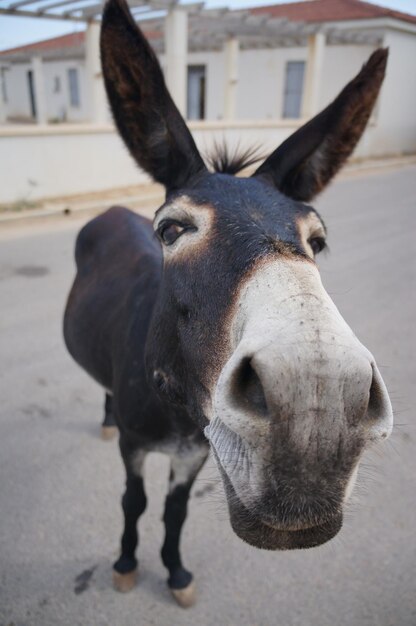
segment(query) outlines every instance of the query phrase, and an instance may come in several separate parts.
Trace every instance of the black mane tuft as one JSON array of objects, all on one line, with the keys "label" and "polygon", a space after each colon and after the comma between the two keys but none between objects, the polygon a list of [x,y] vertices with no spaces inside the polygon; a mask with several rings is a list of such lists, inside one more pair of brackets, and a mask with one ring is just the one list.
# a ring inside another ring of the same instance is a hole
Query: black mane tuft
[{"label": "black mane tuft", "polygon": [[225,142],[221,143],[214,142],[213,150],[206,156],[206,160],[209,166],[214,172],[234,175],[246,168],[266,158],[260,151],[259,146],[252,146],[242,151],[238,145],[230,151]]}]

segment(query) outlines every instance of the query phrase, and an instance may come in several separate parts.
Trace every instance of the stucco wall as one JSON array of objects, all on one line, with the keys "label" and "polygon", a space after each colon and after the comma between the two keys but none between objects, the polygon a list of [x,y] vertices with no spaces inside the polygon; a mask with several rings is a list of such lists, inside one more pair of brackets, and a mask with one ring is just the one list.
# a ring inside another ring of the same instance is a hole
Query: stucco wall
[{"label": "stucco wall", "polygon": [[287,61],[306,61],[307,55],[307,48],[282,48],[275,50],[243,50],[240,54],[237,114],[240,118],[251,119],[269,119],[282,117],[286,65]]},{"label": "stucco wall", "polygon": [[224,56],[223,52],[212,52],[210,53],[203,52],[199,53],[190,53],[188,56],[188,65],[206,65],[206,119],[211,120],[220,120],[223,118],[224,98],[225,71]]},{"label": "stucco wall", "polygon": [[[245,120],[282,119],[286,65],[287,61],[307,61],[308,52],[306,47],[288,47],[276,49],[261,49],[241,50],[239,54],[236,119]],[[358,71],[374,49],[373,47],[360,45],[334,46],[326,46],[320,93],[320,106],[326,106]],[[206,91],[206,119],[211,120],[223,120],[225,85],[225,53],[221,51],[210,52],[190,53],[188,57],[188,65],[205,65],[207,86]],[[165,59],[163,55],[160,62],[165,66]]]},{"label": "stucco wall", "polygon": [[[90,127],[83,125],[62,125],[45,127],[5,127],[0,132],[0,162],[8,165],[0,169],[0,203],[13,202],[102,190],[137,184],[148,180],[146,176],[135,164],[112,126]],[[230,147],[238,145],[242,147],[258,144],[264,147],[265,153],[269,153],[298,127],[295,123],[245,123],[230,125],[218,123],[195,123],[189,124],[202,155],[210,151],[215,141],[226,140]]]},{"label": "stucco wall", "polygon": [[[87,119],[87,93],[86,88],[85,63],[77,60],[67,60],[63,61],[44,62],[45,91],[47,104],[48,119],[65,119],[69,121],[83,121]],[[68,70],[73,68],[78,70],[78,78],[80,102],[79,107],[72,107],[70,102]],[[54,92],[54,85],[56,76],[60,79],[60,93]]]},{"label": "stucco wall", "polygon": [[[265,119],[278,119],[282,118],[285,81],[286,64],[290,61],[307,61],[307,49],[300,47],[260,50],[241,50],[239,57],[239,77],[237,91],[237,103],[236,118],[260,120]],[[359,70],[375,48],[361,45],[335,46],[326,46],[324,59],[319,101],[322,108],[327,105]],[[207,65],[207,119],[222,119],[223,113],[225,74],[224,52],[189,54],[189,64]]]},{"label": "stucco wall", "polygon": [[[245,120],[278,119],[282,117],[286,62],[291,61],[307,61],[307,49],[299,47],[262,50],[241,50],[239,57],[239,79],[237,89],[236,119]],[[416,35],[389,29],[384,42],[390,47],[390,56],[388,74],[383,91],[383,104],[381,108],[381,124],[386,127],[386,141],[393,139],[398,146],[402,140],[409,146],[409,137],[405,129],[414,119],[416,83],[414,79],[413,61],[416,57]],[[65,110],[67,121],[85,121],[88,115],[86,78],[84,62],[79,60],[69,61],[44,62],[47,109],[49,119],[60,118]],[[372,46],[354,45],[327,46],[325,50],[319,100],[320,107],[325,107],[357,72],[373,50]],[[206,65],[206,120],[223,120],[225,76],[225,56],[223,51],[190,53],[188,57],[188,65]],[[8,104],[7,109],[9,115],[30,115],[30,105],[26,74],[31,64],[14,64],[7,73]],[[68,80],[67,72],[70,67],[77,67],[79,72],[81,107],[72,109],[69,105]],[[61,93],[55,94],[53,88],[55,75],[61,78]],[[161,61],[164,66],[166,61],[162,55]],[[403,94],[403,98],[397,98],[397,93]],[[393,114],[397,117],[396,121],[390,118]],[[394,134],[394,129],[398,129],[398,134]]]},{"label": "stucco wall", "polygon": [[[85,69],[84,61],[74,60],[62,60],[60,61],[47,61],[43,62],[44,85],[47,114],[49,120],[56,120],[64,118],[68,121],[83,121],[87,119],[87,99]],[[13,117],[31,117],[30,100],[27,73],[32,67],[30,63],[15,63],[10,65],[6,76],[6,80],[8,101],[6,107],[7,115]],[[68,72],[69,68],[76,68],[78,72],[80,107],[71,107],[69,93]],[[60,77],[60,92],[56,93],[54,89],[55,77]]]},{"label": "stucco wall", "polygon": [[335,45],[326,47],[324,58],[319,103],[320,107],[323,108],[327,105],[358,72],[374,50],[374,46],[360,45]]},{"label": "stucco wall", "polygon": [[10,65],[6,74],[7,104],[7,114],[14,116],[31,117],[31,112],[28,83],[27,78],[27,73],[31,68],[29,63]]},{"label": "stucco wall", "polygon": [[379,100],[377,114],[379,131],[372,141],[370,148],[375,154],[385,154],[407,152],[416,152],[416,35],[389,29],[385,36],[384,43],[389,49],[389,59],[385,83]]},{"label": "stucco wall", "polygon": [[[285,65],[287,61],[307,60],[307,48],[281,48],[283,49],[254,50],[241,50],[239,54],[238,71],[238,80],[235,118],[242,120],[249,120],[280,119],[282,115],[285,72]],[[207,120],[223,120],[225,90],[225,54],[222,50],[217,52],[197,53],[189,54],[189,64],[206,65],[207,94],[206,103]]]}]

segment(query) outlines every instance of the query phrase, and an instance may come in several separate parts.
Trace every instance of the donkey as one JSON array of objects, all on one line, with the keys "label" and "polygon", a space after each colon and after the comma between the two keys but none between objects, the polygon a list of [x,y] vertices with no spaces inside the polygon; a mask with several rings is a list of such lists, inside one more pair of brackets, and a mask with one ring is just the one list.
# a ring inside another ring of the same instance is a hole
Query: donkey
[{"label": "donkey", "polygon": [[126,471],[126,487],[122,502],[124,521],[120,556],[114,565],[114,586],[124,592],[135,586],[138,563],[135,554],[138,541],[137,523],[147,504],[142,475],[146,453],[157,450],[170,456],[171,469],[164,515],[165,537],[160,556],[169,573],[168,585],[180,606],[189,606],[194,600],[193,575],[182,565],[179,543],[191,487],[211,448],[223,482],[232,528],[241,539],[260,549],[279,550],[315,547],[333,538],[341,528],[345,503],[353,487],[361,454],[371,443],[388,437],[392,428],[392,409],[387,391],[372,355],[356,338],[322,286],[314,257],[325,247],[326,228],[318,213],[307,203],[326,186],[351,153],[364,130],[384,77],[388,50],[375,50],[360,72],[328,107],[278,147],[249,178],[233,176],[251,158],[216,158],[213,172],[208,170],[185,123],[169,95],[157,58],[132,18],[125,0],[109,0],[104,10],[101,35],[101,54],[105,85],[117,128],[136,162],[166,188],[166,199],[152,222],[118,205],[86,224],[76,241],[77,274],[65,310],[64,333],[67,349],[82,368],[104,387],[119,430],[119,444]]}]

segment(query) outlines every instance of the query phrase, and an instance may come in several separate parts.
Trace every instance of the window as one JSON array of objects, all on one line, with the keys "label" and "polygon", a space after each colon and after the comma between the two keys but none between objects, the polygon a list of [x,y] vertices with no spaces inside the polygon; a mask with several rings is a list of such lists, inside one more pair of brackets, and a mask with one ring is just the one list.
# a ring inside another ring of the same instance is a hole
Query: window
[{"label": "window", "polygon": [[187,102],[187,119],[192,120],[205,119],[205,91],[206,87],[205,66],[188,66]]},{"label": "window", "polygon": [[60,93],[61,91],[61,80],[59,76],[55,76],[54,78],[53,85],[53,93]]},{"label": "window", "polygon": [[286,65],[285,88],[284,92],[283,115],[284,118],[299,118],[301,115],[303,88],[305,65],[305,61],[289,61]]},{"label": "window", "polygon": [[8,102],[7,92],[6,77],[6,73],[7,69],[5,68],[0,68],[0,79],[1,97],[3,102],[6,103]]},{"label": "window", "polygon": [[70,97],[70,103],[71,107],[76,107],[77,109],[80,105],[79,85],[78,76],[78,69],[72,68],[68,70],[69,93]]},{"label": "window", "polygon": [[34,78],[33,70],[28,70],[27,73],[27,81],[29,93],[30,104],[31,114],[33,118],[36,118],[37,114],[36,101],[35,95]]}]

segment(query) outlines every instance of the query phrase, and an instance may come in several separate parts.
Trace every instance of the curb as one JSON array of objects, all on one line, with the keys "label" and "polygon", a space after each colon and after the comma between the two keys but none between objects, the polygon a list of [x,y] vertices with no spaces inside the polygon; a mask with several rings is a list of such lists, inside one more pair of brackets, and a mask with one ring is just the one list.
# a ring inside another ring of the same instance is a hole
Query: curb
[{"label": "curb", "polygon": [[8,212],[0,213],[0,223],[8,223],[17,222],[29,218],[38,218],[72,214],[70,215],[92,212],[97,212],[102,211],[115,204],[125,204],[132,208],[144,208],[154,203],[159,203],[164,196],[160,193],[149,194],[137,196],[127,196],[115,198],[104,198],[100,201],[81,202],[73,203],[69,200],[66,202],[59,202],[55,207],[35,209],[23,211],[16,213]]},{"label": "curb", "polygon": [[[62,215],[81,215],[85,213],[100,212],[115,204],[125,205],[133,209],[148,209],[159,206],[163,200],[163,194],[159,191],[152,193],[138,195],[122,196],[115,198],[106,198],[104,191],[102,200],[80,201],[71,202],[69,198],[67,202],[61,200],[54,206],[53,200],[49,204],[53,206],[48,207],[48,202],[45,202],[45,208],[27,210],[16,213],[10,212],[0,212],[0,224],[10,224],[28,219],[51,217]],[[371,173],[386,169],[416,164],[416,155],[411,155],[400,157],[352,162],[347,165],[339,176],[339,180],[358,173]]]}]

